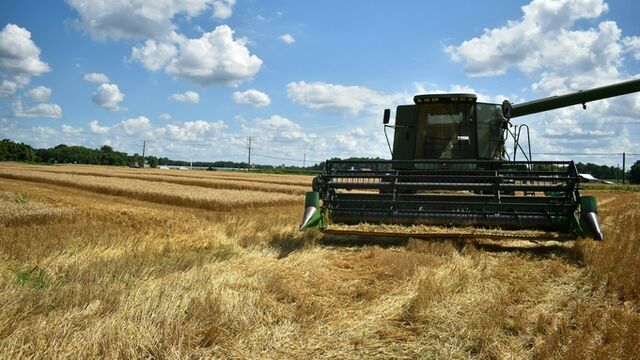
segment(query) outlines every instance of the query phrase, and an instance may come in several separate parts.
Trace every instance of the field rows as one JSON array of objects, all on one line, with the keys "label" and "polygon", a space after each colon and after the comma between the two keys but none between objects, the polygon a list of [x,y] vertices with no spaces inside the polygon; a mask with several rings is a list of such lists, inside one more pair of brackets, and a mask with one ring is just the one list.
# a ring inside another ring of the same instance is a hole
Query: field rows
[{"label": "field rows", "polygon": [[[256,183],[305,187],[310,187],[312,177],[305,175],[285,175],[273,174],[251,173],[236,171],[232,172],[224,171],[189,171],[170,169],[135,169],[123,167],[101,167],[89,165],[59,165],[55,166],[33,165],[28,167],[35,170],[84,175],[109,176],[113,174],[136,176],[142,175],[149,176],[154,176],[165,179],[189,179],[212,180],[241,181]],[[1,163],[0,168],[13,168],[24,169],[24,165],[16,163]]]},{"label": "field rows", "polygon": [[187,185],[181,185],[163,182],[116,178],[90,175],[77,175],[62,173],[51,173],[28,170],[0,168],[0,177],[11,179],[22,180],[68,186],[90,191],[112,195],[123,196],[145,201],[212,210],[230,209],[242,207],[263,206],[273,206],[301,202],[301,197],[296,195],[248,190],[213,189]]},{"label": "field rows", "polygon": [[[301,195],[310,190],[308,186],[303,186],[283,184],[270,184],[259,182],[244,180],[236,180],[212,178],[202,179],[195,178],[166,176],[161,174],[131,173],[112,172],[82,171],[73,171],[69,172],[57,171],[52,171],[46,168],[36,168],[30,169],[31,173],[43,175],[48,174],[65,174],[79,176],[99,176],[105,178],[142,180],[153,182],[159,182],[202,187],[216,189],[247,190],[288,194],[296,194]],[[0,171],[5,168],[0,167]]]},{"label": "field rows", "polygon": [[[606,241],[587,241],[540,243],[521,241],[448,240],[426,241],[414,239],[386,244],[361,238],[359,242],[297,230],[301,209],[302,196],[273,192],[220,189],[130,178],[153,171],[81,166],[39,167],[0,163],[0,359],[33,358],[168,358],[365,359],[638,359],[640,345],[640,192],[596,192]],[[213,181],[208,173],[195,171],[192,180]],[[161,205],[171,203],[211,210],[205,211]],[[219,172],[216,176],[233,178],[237,174]],[[253,174],[242,174],[243,181],[251,182]],[[266,206],[253,198],[274,200]],[[427,227],[415,227],[403,231],[426,231]],[[377,229],[399,231],[392,225]],[[100,171],[118,177],[99,176]],[[190,175],[173,177],[190,180]]]}]

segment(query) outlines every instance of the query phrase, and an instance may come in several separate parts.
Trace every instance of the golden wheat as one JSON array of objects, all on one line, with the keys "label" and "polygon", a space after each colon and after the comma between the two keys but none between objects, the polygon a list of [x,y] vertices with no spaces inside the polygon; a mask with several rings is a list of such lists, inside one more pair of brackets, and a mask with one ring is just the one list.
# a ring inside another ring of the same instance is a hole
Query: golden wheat
[{"label": "golden wheat", "polygon": [[247,191],[220,189],[210,189],[193,186],[129,179],[123,179],[84,175],[45,173],[30,170],[10,169],[0,169],[0,177],[76,187],[85,190],[120,196],[125,196],[142,200],[184,206],[208,209],[223,209],[244,206],[275,205],[280,204],[293,203],[300,200],[298,196],[269,192]]},{"label": "golden wheat", "polygon": [[152,174],[121,172],[79,171],[75,170],[67,171],[50,171],[50,169],[40,167],[30,170],[32,174],[64,174],[82,176],[86,175],[91,176],[99,176],[104,178],[127,179],[141,180],[204,187],[218,189],[249,190],[253,190],[267,192],[276,192],[288,194],[303,194],[309,190],[309,186],[305,186],[282,184],[271,184],[252,181],[212,178],[203,179],[199,178],[166,176],[159,174]]},{"label": "golden wheat", "polygon": [[[34,222],[30,224],[0,223],[0,358],[355,358],[560,359],[636,358],[640,350],[640,322],[637,274],[639,249],[637,222],[640,194],[597,192],[606,240],[522,247],[503,242],[433,242],[411,239],[402,245],[379,247],[376,243],[329,245],[318,232],[300,232],[296,230],[302,203],[241,210],[206,211],[163,206],[149,201],[139,201],[81,190],[77,185],[56,186],[46,182],[0,178],[4,201],[15,201],[17,194],[31,202],[73,210],[63,221]],[[168,184],[158,192],[215,190]],[[63,174],[45,174],[70,179],[89,177]],[[11,165],[13,174],[32,167]],[[143,181],[149,187],[163,183]],[[137,180],[110,179],[119,183]]]},{"label": "golden wheat", "polygon": [[[137,175],[154,176],[167,179],[170,178],[174,179],[235,180],[257,183],[308,187],[311,183],[312,177],[307,175],[290,175],[268,174],[238,171],[197,171],[199,170],[188,171],[172,169],[136,169],[114,166],[76,165],[65,164],[52,166],[48,165],[30,165],[29,168],[36,170],[64,173],[83,175],[95,175],[99,176],[122,175],[139,176]],[[0,168],[24,169],[24,164],[6,162],[0,164]]]}]

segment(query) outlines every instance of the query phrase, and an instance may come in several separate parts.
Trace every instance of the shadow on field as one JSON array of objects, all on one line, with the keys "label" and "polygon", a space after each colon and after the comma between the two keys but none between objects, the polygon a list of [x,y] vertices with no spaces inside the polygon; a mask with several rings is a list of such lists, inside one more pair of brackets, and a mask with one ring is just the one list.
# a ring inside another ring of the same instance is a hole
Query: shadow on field
[{"label": "shadow on field", "polygon": [[269,241],[269,245],[278,251],[278,259],[282,259],[288,256],[295,251],[312,247],[316,245],[318,235],[312,232],[306,233],[286,233],[275,236]]},{"label": "shadow on field", "polygon": [[524,240],[510,241],[494,241],[488,242],[476,239],[458,239],[454,238],[450,239],[442,238],[430,240],[421,239],[417,239],[409,237],[378,237],[354,235],[346,235],[324,234],[317,242],[321,245],[343,247],[354,247],[377,246],[385,248],[394,247],[404,247],[408,245],[410,240],[428,243],[450,243],[459,253],[464,253],[471,247],[477,250],[489,253],[510,253],[544,259],[559,258],[574,264],[580,264],[582,260],[572,241],[566,243],[550,242],[537,242]]},{"label": "shadow on field", "polygon": [[531,246],[524,247],[520,246],[515,246],[507,244],[489,244],[476,242],[473,245],[479,250],[492,253],[506,253],[504,252],[519,254],[519,255],[536,257],[544,259],[559,258],[576,265],[581,264],[582,260],[580,255],[573,245],[563,245],[539,243],[535,243],[531,242]]}]

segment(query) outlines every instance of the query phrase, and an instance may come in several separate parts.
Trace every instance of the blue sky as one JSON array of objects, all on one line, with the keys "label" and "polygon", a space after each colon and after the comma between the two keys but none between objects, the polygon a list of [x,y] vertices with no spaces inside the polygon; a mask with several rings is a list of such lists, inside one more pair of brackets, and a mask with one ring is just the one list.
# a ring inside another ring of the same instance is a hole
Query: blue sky
[{"label": "blue sky", "polygon": [[[500,102],[507,97],[514,103],[629,79],[640,75],[640,3],[631,1],[574,0],[496,1],[453,3],[430,1],[336,1],[178,0],[0,1],[0,136],[37,146],[82,145],[95,148],[105,144],[130,153],[141,152],[143,139],[148,141],[149,154],[187,160],[245,160],[247,136],[254,137],[254,160],[259,163],[300,164],[302,159],[319,160],[335,156],[389,156],[381,126],[382,109],[409,103],[415,93],[446,91],[476,92],[485,101]],[[640,152],[640,96],[632,95],[590,104],[586,113],[578,106],[526,118],[532,128],[533,152],[594,153]],[[575,160],[617,164],[619,156],[574,156]],[[536,155],[536,159],[569,158],[564,156]]]}]

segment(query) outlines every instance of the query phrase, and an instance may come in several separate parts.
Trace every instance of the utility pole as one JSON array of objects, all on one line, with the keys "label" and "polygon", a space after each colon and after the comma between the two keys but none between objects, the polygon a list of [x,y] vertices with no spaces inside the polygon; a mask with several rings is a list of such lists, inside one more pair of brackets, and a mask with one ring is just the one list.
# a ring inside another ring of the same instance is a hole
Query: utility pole
[{"label": "utility pole", "polygon": [[305,168],[306,162],[306,153],[304,153],[303,164],[303,168]]},{"label": "utility pole", "polygon": [[145,158],[146,144],[146,140],[143,140],[143,144],[142,157],[142,163],[141,167],[144,168],[145,168]]},{"label": "utility pole", "polygon": [[248,158],[248,169],[252,168],[251,167],[251,149],[252,141],[256,139],[254,138],[249,136],[250,137],[247,137]]},{"label": "utility pole", "polygon": [[625,180],[626,162],[626,154],[624,151],[622,154],[622,164],[623,162],[622,168],[623,172],[622,173],[622,181],[623,185],[625,184]]}]

